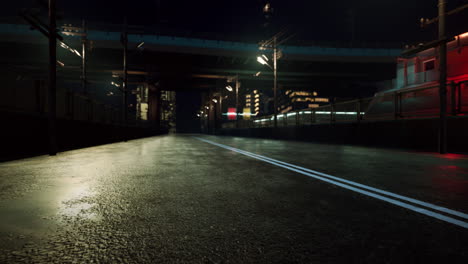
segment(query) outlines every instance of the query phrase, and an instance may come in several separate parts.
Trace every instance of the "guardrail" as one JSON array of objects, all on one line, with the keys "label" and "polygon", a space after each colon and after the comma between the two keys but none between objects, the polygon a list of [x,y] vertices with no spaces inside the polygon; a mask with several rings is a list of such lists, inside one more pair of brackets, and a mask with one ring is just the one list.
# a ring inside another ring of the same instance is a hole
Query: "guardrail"
[{"label": "guardrail", "polygon": [[[367,107],[372,99],[373,98],[363,98],[365,99],[360,99],[342,102],[339,102],[314,108],[310,108],[286,113],[277,114],[277,123],[278,127],[299,126],[323,123],[346,122],[360,122],[365,112],[364,111]],[[269,115],[267,116],[258,117],[251,120],[239,120],[239,127],[243,128],[274,127],[274,115]],[[233,128],[236,126],[235,122],[221,124],[223,128]]]},{"label": "guardrail", "polygon": [[[392,120],[410,118],[424,118],[437,117],[440,112],[439,85],[435,84],[424,87],[418,87],[391,92],[384,92],[376,95],[365,116],[365,120]],[[452,82],[447,84],[447,114],[454,116],[468,114],[468,81],[463,81],[458,83]]]},{"label": "guardrail", "polygon": [[[416,118],[431,118],[438,117],[440,113],[439,85],[432,85],[430,86],[413,88],[396,91],[387,91],[376,94],[374,97],[335,103],[318,107],[283,113],[277,115],[277,127],[290,127],[317,124],[322,124],[340,122],[356,122],[378,120],[392,120]],[[447,90],[447,114],[453,116],[468,115],[468,81],[457,82],[448,83]],[[274,126],[274,115],[265,116],[252,118],[251,120],[238,120],[238,128],[249,128],[270,127]],[[221,128],[236,128],[236,121],[221,124]]]}]

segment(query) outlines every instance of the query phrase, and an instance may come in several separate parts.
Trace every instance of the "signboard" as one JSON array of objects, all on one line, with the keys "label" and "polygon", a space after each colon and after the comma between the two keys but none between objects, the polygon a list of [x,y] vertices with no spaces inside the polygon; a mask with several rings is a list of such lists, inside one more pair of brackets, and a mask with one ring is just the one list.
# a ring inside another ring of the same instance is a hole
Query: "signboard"
[{"label": "signboard", "polygon": [[243,108],[243,119],[246,120],[250,120],[251,113],[250,108]]},{"label": "signboard", "polygon": [[228,114],[227,112],[228,118],[228,120],[236,120],[237,118],[236,108],[228,108]]}]

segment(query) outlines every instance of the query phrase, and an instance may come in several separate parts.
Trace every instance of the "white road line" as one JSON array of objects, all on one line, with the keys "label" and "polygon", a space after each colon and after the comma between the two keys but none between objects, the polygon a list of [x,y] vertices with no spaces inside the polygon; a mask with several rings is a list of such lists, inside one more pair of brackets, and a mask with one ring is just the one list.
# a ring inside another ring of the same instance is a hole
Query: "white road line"
[{"label": "white road line", "polygon": [[[442,207],[428,203],[375,188],[350,181],[326,174],[318,172],[287,163],[279,161],[266,157],[238,149],[201,138],[195,137],[197,139],[216,146],[233,151],[283,168],[311,177],[323,181],[333,184],[337,186],[363,194],[407,209],[459,226],[468,229],[468,223],[454,218],[450,217],[410,204],[364,190],[363,189],[371,190],[375,192],[383,194],[428,207],[432,209],[440,211],[457,216],[466,217],[464,213]],[[357,188],[349,185],[359,186],[364,189]],[[343,182],[347,183],[349,184],[344,184]]]},{"label": "white road line", "polygon": [[[431,209],[449,214],[466,219],[468,219],[468,214],[450,209],[440,206],[425,202],[412,198],[400,195],[387,191],[376,188],[344,179],[320,172],[277,160],[257,154],[242,150],[236,149],[241,152],[272,161],[276,163],[282,164],[288,166],[308,172],[321,176],[322,176],[351,185],[382,194],[409,202],[419,205],[427,207]],[[233,148],[228,146],[224,145],[224,147]]]}]

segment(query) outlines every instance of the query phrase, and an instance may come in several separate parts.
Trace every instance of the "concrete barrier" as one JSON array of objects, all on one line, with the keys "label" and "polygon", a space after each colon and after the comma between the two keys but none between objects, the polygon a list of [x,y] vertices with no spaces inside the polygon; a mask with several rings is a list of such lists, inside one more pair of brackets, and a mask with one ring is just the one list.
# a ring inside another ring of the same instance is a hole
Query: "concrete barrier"
[{"label": "concrete barrier", "polygon": [[[0,117],[1,122],[0,143],[0,161],[8,160],[44,154],[48,154],[48,140],[47,119],[40,115],[35,116],[16,113],[2,113]],[[167,131],[140,127],[125,127],[121,125],[69,120],[63,119],[57,119],[57,140],[59,151],[62,151],[104,144],[122,141],[127,137],[128,140],[167,133]]]}]

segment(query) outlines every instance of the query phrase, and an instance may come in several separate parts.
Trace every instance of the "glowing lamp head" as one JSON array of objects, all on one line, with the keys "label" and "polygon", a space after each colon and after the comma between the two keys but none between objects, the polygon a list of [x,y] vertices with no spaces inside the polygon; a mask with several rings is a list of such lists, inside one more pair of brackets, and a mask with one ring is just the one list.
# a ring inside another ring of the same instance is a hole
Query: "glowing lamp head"
[{"label": "glowing lamp head", "polygon": [[267,64],[267,62],[262,56],[258,56],[257,59],[257,60],[260,64],[265,65]]},{"label": "glowing lamp head", "polygon": [[230,92],[234,91],[233,90],[232,86],[228,85],[227,84],[226,89]]}]

